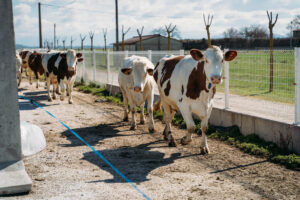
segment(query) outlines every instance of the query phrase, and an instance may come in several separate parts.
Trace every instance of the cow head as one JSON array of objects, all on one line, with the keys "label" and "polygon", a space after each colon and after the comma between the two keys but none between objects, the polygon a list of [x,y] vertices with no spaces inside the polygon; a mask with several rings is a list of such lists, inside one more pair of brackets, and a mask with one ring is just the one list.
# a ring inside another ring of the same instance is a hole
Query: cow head
[{"label": "cow head", "polygon": [[224,55],[220,48],[216,46],[212,46],[208,48],[207,48],[205,52],[203,54],[200,50],[196,49],[191,49],[190,53],[194,60],[201,62],[204,62],[204,67],[205,73],[209,82],[213,84],[217,84],[221,83],[222,67],[224,61],[230,61],[234,60],[237,55],[237,51],[227,51]]},{"label": "cow head", "polygon": [[61,55],[62,59],[65,59],[68,67],[69,68],[75,69],[76,67],[77,62],[81,62],[83,61],[82,54],[80,53],[76,53],[76,51],[72,49],[70,49],[65,53],[60,53],[60,57]]},{"label": "cow head", "polygon": [[134,91],[137,92],[143,92],[144,90],[145,85],[147,81],[148,76],[152,76],[153,74],[154,66],[151,61],[144,57],[136,57],[138,58],[134,58],[132,63],[133,67],[129,67],[121,69],[122,73],[127,74],[125,75],[130,75],[133,77],[134,87]]}]

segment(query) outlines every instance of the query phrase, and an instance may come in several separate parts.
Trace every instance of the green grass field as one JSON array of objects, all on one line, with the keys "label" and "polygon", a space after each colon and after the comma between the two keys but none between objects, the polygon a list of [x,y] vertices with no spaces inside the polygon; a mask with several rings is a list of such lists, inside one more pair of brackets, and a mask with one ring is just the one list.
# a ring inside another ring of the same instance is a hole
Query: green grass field
[{"label": "green grass field", "polygon": [[[230,93],[245,96],[272,101],[287,103],[292,104],[294,103],[294,50],[278,50],[274,52],[274,74],[273,91],[269,93],[270,77],[270,68],[269,51],[238,51],[238,55],[236,59],[229,64],[230,78]],[[110,54],[110,58],[111,72],[117,72],[122,64],[122,59],[124,59],[124,55],[119,54],[115,55]],[[106,54],[102,53],[96,53],[96,66],[98,70],[105,71],[107,70],[106,63]],[[85,65],[88,67],[92,67],[92,53],[85,53]],[[224,91],[224,80],[223,83],[217,87],[217,91]],[[163,53],[160,57],[164,57]]]},{"label": "green grass field", "polygon": [[[229,86],[231,94],[236,94],[240,95],[253,97],[266,100],[282,102],[291,104],[294,103],[294,85],[293,87],[294,79],[294,51],[280,51],[274,51],[274,68],[273,72],[274,74],[273,91],[269,93],[270,81],[270,68],[269,51],[242,51],[238,52],[238,57],[234,61],[230,62],[229,67],[230,79]],[[223,84],[218,87],[218,91],[224,91],[224,81]]]}]

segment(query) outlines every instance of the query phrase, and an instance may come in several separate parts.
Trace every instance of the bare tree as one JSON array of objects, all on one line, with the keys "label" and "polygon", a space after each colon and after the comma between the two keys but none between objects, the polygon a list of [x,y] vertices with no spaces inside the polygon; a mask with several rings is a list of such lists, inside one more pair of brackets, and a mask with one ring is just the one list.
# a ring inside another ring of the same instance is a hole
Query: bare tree
[{"label": "bare tree", "polygon": [[72,49],[73,45],[72,47],[74,41],[76,40],[72,38],[72,35],[71,37],[70,44],[71,44],[70,48]]},{"label": "bare tree", "polygon": [[56,47],[58,50],[59,46],[59,37],[56,37]]},{"label": "bare tree", "polygon": [[89,34],[91,42],[91,52],[93,49],[93,43],[94,31],[90,31]]},{"label": "bare tree", "polygon": [[137,31],[138,34],[140,43],[139,50],[142,51],[143,50],[142,45],[142,36],[144,28],[144,25],[141,29],[141,32],[138,28]]},{"label": "bare tree", "polygon": [[106,39],[107,33],[107,29],[103,29],[102,32],[103,30],[104,42],[104,46],[105,44],[104,48],[105,52],[107,48],[106,45]]},{"label": "bare tree", "polygon": [[66,38],[63,38],[62,40],[63,46],[64,51],[66,49],[65,46]]},{"label": "bare tree", "polygon": [[267,29],[261,26],[261,25],[254,24],[247,27],[243,27],[241,28],[239,33],[241,36],[242,37],[248,39],[265,38],[267,38],[268,34],[267,36]]},{"label": "bare tree", "polygon": [[291,31],[296,29],[300,29],[300,15],[296,15],[292,21],[288,24],[286,28],[289,30],[291,30]]},{"label": "bare tree", "polygon": [[205,18],[205,14],[203,14],[204,23],[206,27],[207,34],[208,40],[208,47],[212,46],[211,45],[210,33],[209,29],[212,23],[213,17],[213,15],[210,16],[210,14],[208,15],[207,22],[206,22]]},{"label": "bare tree", "polygon": [[130,28],[130,26],[124,33],[124,27],[122,24],[122,51],[126,50],[125,49],[124,39],[126,34],[129,32]]},{"label": "bare tree", "polygon": [[224,38],[240,38],[241,36],[241,35],[238,29],[236,29],[232,27],[223,32]]},{"label": "bare tree", "polygon": [[274,27],[276,23],[278,18],[278,14],[277,13],[275,19],[274,23],[272,17],[272,12],[270,12],[270,15],[268,11],[267,12],[266,10],[269,21],[270,40],[270,85],[269,92],[272,92],[273,90],[273,27]]},{"label": "bare tree", "polygon": [[83,36],[80,34],[81,44],[81,50],[83,50],[83,44],[86,37],[86,36],[87,35]]},{"label": "bare tree", "polygon": [[171,33],[175,30],[176,26],[175,24],[172,29],[172,25],[170,22],[169,26],[165,25],[165,27],[168,37],[168,51],[172,50],[171,49]]},{"label": "bare tree", "polygon": [[[158,27],[160,28],[156,28],[152,30],[152,34],[160,34],[160,35],[168,37],[166,36],[168,35],[166,29],[163,27]],[[181,34],[177,26],[176,26],[174,30],[172,31],[171,36],[172,37],[176,38],[181,39]]]}]

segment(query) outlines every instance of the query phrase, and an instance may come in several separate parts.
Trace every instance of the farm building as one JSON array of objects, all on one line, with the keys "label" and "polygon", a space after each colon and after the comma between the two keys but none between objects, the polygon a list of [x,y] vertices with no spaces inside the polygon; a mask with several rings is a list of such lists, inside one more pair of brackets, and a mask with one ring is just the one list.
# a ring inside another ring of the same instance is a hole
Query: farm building
[{"label": "farm building", "polygon": [[293,31],[293,38],[300,38],[300,29],[297,29]]},{"label": "farm building", "polygon": [[[142,36],[142,44],[143,50],[168,50],[168,38],[159,34],[156,34],[152,35],[148,35]],[[125,50],[134,51],[138,51],[140,43],[139,38],[140,37],[137,36],[133,37],[124,41],[125,45]],[[182,42],[176,39],[172,38],[171,39],[171,50],[178,50],[182,48]],[[120,41],[119,44],[119,49],[121,49],[122,43],[122,41]],[[113,46],[114,46],[114,50],[116,50],[116,43],[114,43]]]}]

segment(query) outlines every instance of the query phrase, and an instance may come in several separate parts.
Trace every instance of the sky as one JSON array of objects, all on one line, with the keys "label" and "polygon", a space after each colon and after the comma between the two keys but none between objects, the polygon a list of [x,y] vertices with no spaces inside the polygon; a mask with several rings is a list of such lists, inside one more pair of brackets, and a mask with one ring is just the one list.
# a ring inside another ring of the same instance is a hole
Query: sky
[{"label": "sky", "polygon": [[[278,12],[278,20],[273,30],[274,34],[279,35],[286,36],[289,32],[286,26],[295,16],[300,14],[300,0],[190,0],[118,0],[119,24],[119,41],[121,38],[122,24],[125,30],[130,27],[130,31],[126,34],[125,39],[137,36],[137,30],[144,26],[143,35],[152,34],[152,30],[172,23],[178,27],[182,39],[198,39],[207,38],[205,27],[203,20],[203,14],[213,14],[213,20],[210,29],[211,38],[219,38],[223,36],[223,32],[232,27],[237,29],[254,24],[259,24],[268,29],[268,21],[266,10],[272,11],[274,16]],[[71,36],[75,39],[73,45],[80,45],[80,34],[87,35],[84,44],[90,44],[89,32],[94,30],[94,45],[104,45],[103,33],[103,29],[107,29],[107,42],[110,44],[115,42],[115,0],[17,0],[13,0],[14,27],[16,43],[31,46],[38,46],[39,42],[38,17],[38,2],[41,2],[43,39],[53,40],[53,30],[54,22],[56,25],[56,32],[60,44],[62,39],[66,39],[66,44],[69,45]]]}]

